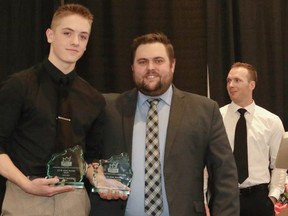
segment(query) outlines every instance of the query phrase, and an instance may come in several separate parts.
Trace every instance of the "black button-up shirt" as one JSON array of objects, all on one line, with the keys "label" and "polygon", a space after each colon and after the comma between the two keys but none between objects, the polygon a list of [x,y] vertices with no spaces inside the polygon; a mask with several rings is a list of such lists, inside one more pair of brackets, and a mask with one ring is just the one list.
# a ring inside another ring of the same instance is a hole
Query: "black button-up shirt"
[{"label": "black button-up shirt", "polygon": [[96,126],[100,128],[98,118],[104,107],[105,101],[102,95],[87,82],[80,78],[75,71],[65,75],[60,71],[47,59],[42,63],[26,70],[14,74],[6,81],[2,85],[0,91],[0,153],[7,153],[15,164],[25,175],[46,176],[46,165],[52,155],[56,150],[55,141],[57,125],[57,109],[59,80],[64,77],[68,78],[69,82],[69,98],[73,111],[71,119],[74,135],[72,133],[74,145],[80,145],[90,152],[85,152],[87,162],[91,162],[94,158],[97,158],[97,140],[93,137],[96,133],[90,133],[91,129]]}]

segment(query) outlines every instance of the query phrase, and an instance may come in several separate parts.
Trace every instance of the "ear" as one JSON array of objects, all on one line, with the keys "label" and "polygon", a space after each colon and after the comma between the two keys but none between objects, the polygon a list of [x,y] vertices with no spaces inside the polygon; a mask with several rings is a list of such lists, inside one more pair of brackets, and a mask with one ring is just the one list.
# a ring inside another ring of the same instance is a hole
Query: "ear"
[{"label": "ear", "polygon": [[171,62],[170,66],[171,68],[172,73],[174,73],[175,68],[176,64],[176,59],[174,58]]},{"label": "ear", "polygon": [[47,42],[50,43],[54,42],[53,41],[53,39],[54,33],[52,29],[48,28],[46,31]]},{"label": "ear", "polygon": [[250,81],[250,85],[249,83],[250,87],[251,88],[249,89],[254,90],[256,86],[256,82],[254,81]]}]

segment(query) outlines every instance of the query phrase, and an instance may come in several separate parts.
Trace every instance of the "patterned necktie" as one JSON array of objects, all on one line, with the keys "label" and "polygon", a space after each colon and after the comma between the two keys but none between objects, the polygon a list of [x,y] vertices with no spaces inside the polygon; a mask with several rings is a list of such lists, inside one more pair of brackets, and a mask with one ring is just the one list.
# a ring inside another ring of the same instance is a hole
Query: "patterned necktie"
[{"label": "patterned necktie", "polygon": [[56,142],[56,146],[57,152],[61,152],[65,149],[73,146],[73,131],[71,121],[71,104],[70,106],[68,87],[69,89],[69,80],[64,78],[61,78],[59,87],[58,98],[58,106],[57,121]]},{"label": "patterned necktie", "polygon": [[146,130],[146,140],[145,163],[145,211],[147,215],[152,216],[158,216],[162,214],[163,208],[162,200],[161,177],[161,171],[160,156],[158,130],[158,118],[157,105],[160,99],[154,99],[150,101],[150,108],[147,115]]},{"label": "patterned necktie", "polygon": [[238,180],[240,184],[245,181],[248,177],[248,163],[247,142],[247,131],[246,120],[244,116],[246,109],[240,108],[242,109],[238,109],[239,114],[240,112],[240,117],[237,123],[235,131],[234,152],[235,161],[237,166],[238,174]]}]

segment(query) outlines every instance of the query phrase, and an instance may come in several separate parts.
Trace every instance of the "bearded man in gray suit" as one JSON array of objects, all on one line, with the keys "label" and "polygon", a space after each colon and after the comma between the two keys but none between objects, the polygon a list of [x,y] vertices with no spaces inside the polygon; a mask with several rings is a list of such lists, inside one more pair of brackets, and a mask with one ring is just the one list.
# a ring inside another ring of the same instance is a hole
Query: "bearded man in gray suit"
[{"label": "bearded man in gray suit", "polygon": [[[177,216],[206,216],[204,201],[203,184],[203,171],[206,165],[209,176],[209,190],[211,194],[209,201],[210,214],[214,216],[239,216],[239,201],[237,173],[235,162],[227,137],[217,102],[202,96],[182,91],[176,88],[172,83],[175,66],[175,60],[173,47],[166,35],[159,33],[152,33],[135,38],[132,44],[131,67],[136,88],[119,95],[113,94],[105,94],[107,103],[104,118],[104,140],[98,150],[104,159],[123,152],[127,152],[131,159],[131,164],[133,172],[133,177],[131,185],[131,193],[127,200],[104,200],[109,198],[101,199],[97,193],[90,196],[92,216],[107,215],[144,216],[148,215]],[[159,123],[159,130],[158,134],[161,170],[161,206],[158,212],[147,213],[144,206],[145,200],[145,154],[146,118],[149,107],[148,101],[155,98],[159,101],[157,108]]]}]

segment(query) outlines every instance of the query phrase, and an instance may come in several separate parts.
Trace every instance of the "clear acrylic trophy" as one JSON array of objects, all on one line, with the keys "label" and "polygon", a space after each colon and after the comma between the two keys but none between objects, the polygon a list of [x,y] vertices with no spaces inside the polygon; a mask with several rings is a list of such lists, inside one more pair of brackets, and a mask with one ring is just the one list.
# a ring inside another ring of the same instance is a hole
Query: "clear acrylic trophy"
[{"label": "clear acrylic trophy", "polygon": [[[94,187],[92,188],[92,192],[103,192],[113,189],[121,191],[119,192],[125,194],[130,194],[130,190],[126,188],[131,184],[132,178],[133,173],[131,168],[130,167],[129,157],[127,153],[120,153],[122,154],[113,156],[107,160],[100,160],[99,162],[103,169],[104,174],[106,179],[108,179],[101,184],[97,181],[96,175],[97,177],[97,169],[94,169]],[[115,180],[122,183],[120,187]]]},{"label": "clear acrylic trophy", "polygon": [[47,164],[47,176],[50,178],[57,176],[60,180],[58,184],[55,185],[70,185],[76,188],[84,188],[84,184],[82,180],[86,173],[87,169],[87,164],[84,159],[83,156],[83,152],[82,148],[78,145],[77,146],[64,150],[64,152],[60,153],[53,154],[50,160]]}]

